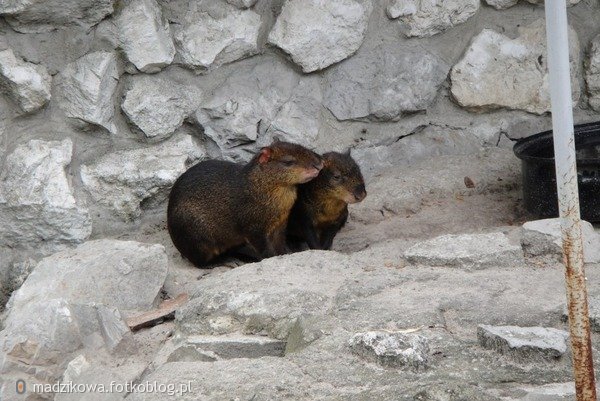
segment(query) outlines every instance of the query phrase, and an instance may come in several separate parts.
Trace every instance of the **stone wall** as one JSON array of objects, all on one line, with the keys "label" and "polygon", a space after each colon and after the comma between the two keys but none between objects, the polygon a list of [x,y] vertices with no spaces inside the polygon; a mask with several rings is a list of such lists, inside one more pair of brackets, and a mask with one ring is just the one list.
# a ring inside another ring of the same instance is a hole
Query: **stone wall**
[{"label": "stone wall", "polygon": [[[0,278],[5,296],[21,282],[33,260],[90,238],[114,236],[164,218],[165,200],[172,182],[191,164],[206,157],[246,161],[255,150],[278,137],[300,143],[320,151],[352,149],[368,180],[384,168],[420,161],[435,156],[478,152],[481,147],[511,146],[511,139],[529,135],[550,127],[543,11],[540,1],[454,0],[445,1],[365,0],[47,0],[34,2],[18,0],[0,4],[0,222]],[[600,4],[596,0],[570,1],[569,15],[574,108],[577,123],[598,120],[600,110]]]}]

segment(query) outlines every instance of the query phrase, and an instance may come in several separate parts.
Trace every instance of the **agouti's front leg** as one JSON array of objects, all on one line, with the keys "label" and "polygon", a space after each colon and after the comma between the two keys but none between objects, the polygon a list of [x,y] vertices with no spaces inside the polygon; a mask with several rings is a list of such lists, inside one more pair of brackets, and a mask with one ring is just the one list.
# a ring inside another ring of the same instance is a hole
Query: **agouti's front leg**
[{"label": "agouti's front leg", "polygon": [[321,237],[321,249],[326,250],[330,250],[332,246],[333,241],[338,231],[337,227],[328,227],[327,229],[323,230]]},{"label": "agouti's front leg", "polygon": [[319,234],[316,229],[308,219],[302,222],[302,228],[306,242],[310,249],[323,249],[320,243],[319,238]]},{"label": "agouti's front leg", "polygon": [[287,224],[274,230],[269,236],[267,240],[270,245],[270,249],[273,254],[272,256],[281,255],[289,253],[289,249],[287,245],[286,236],[286,232]]},{"label": "agouti's front leg", "polygon": [[256,234],[249,240],[250,244],[261,256],[263,258],[271,257],[285,254],[289,252],[287,246],[286,241],[285,228],[281,229],[278,229],[267,235],[263,234]]}]

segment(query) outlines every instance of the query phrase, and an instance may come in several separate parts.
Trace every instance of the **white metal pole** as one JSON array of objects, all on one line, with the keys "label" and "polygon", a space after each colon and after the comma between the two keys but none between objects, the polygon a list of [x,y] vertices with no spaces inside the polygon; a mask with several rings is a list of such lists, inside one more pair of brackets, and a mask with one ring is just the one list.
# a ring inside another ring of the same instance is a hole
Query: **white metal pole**
[{"label": "white metal pole", "polygon": [[552,107],[552,117],[556,174],[563,243],[569,321],[577,399],[579,401],[596,401],[595,381],[592,354],[584,265],[578,190],[572,107],[571,87],[569,64],[568,29],[566,6],[566,0],[545,0],[545,7],[549,78]]}]

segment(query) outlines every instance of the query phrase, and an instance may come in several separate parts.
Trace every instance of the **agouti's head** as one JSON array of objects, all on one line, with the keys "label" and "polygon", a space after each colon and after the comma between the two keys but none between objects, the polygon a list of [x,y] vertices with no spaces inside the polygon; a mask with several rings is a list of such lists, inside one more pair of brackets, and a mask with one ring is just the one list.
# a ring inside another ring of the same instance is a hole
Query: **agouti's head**
[{"label": "agouti's head", "polygon": [[328,196],[341,200],[347,203],[356,203],[362,201],[367,195],[362,174],[359,167],[351,156],[349,152],[345,153],[330,152],[323,154],[324,166],[318,178],[313,184],[319,186],[327,191]]},{"label": "agouti's head", "polygon": [[267,171],[273,179],[279,182],[292,185],[305,183],[313,179],[318,176],[320,171],[323,167],[323,160],[318,154],[300,145],[281,141],[277,141],[266,147],[262,148],[259,154],[256,155],[255,160],[263,171]]}]

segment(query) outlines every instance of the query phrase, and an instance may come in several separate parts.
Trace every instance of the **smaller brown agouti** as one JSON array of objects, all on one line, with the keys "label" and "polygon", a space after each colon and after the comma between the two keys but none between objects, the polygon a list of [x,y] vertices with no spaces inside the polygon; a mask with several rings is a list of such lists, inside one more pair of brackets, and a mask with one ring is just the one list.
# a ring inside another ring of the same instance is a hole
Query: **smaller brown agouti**
[{"label": "smaller brown agouti", "polygon": [[367,195],[362,174],[359,167],[348,152],[344,153],[330,152],[322,155],[324,166],[317,178],[298,187],[298,198],[291,212],[288,224],[288,243],[296,249],[304,241],[312,249],[330,249],[334,238],[340,229],[345,225],[348,215],[348,204],[362,201]]},{"label": "smaller brown agouti", "polygon": [[275,142],[261,151],[246,165],[217,160],[203,161],[190,168],[177,179],[170,193],[167,215],[167,226],[173,242],[182,255],[197,266],[203,266],[223,253],[248,245],[258,259],[287,253],[286,238],[286,229],[290,211],[297,197],[297,186],[316,177],[323,165],[321,156],[299,145],[285,142]]}]

